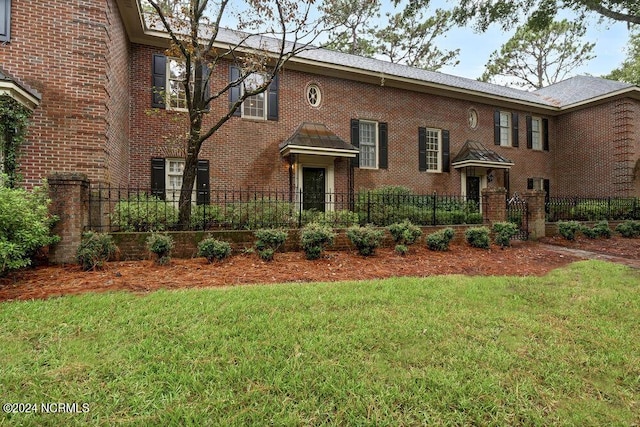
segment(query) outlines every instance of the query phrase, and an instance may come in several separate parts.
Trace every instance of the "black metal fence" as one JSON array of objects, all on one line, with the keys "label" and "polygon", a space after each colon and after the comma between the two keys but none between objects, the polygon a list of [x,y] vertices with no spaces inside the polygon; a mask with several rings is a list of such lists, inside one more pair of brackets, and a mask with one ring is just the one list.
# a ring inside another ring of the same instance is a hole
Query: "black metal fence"
[{"label": "black metal fence", "polygon": [[506,205],[507,221],[514,223],[518,226],[518,233],[512,238],[520,240],[527,240],[529,237],[529,229],[528,225],[529,217],[529,210],[527,201],[519,197],[517,193],[512,197],[507,199]]},{"label": "black metal fence", "polygon": [[615,197],[597,198],[575,197],[550,197],[547,201],[545,206],[547,221],[552,222],[572,220],[581,221],[618,220],[640,219],[640,198],[619,198]]},{"label": "black metal fence", "polygon": [[435,194],[423,195],[411,194],[405,188],[393,187],[349,193],[312,193],[300,191],[253,190],[231,190],[227,189],[211,190],[208,195],[209,205],[192,205],[189,223],[180,223],[178,209],[179,190],[163,193],[162,197],[154,196],[149,189],[96,186],[91,188],[89,230],[115,232],[124,231],[211,230],[234,230],[285,227],[290,228],[301,227],[310,222],[319,222],[338,228],[359,224],[373,224],[379,226],[386,226],[406,219],[418,225],[482,224],[482,215],[476,202],[466,200],[464,196]]}]

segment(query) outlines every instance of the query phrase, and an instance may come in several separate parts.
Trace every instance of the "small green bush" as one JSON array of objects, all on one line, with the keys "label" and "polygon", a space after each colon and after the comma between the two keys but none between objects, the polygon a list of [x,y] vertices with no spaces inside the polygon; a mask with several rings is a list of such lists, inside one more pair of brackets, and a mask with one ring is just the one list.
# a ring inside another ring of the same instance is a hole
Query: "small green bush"
[{"label": "small green bush", "polygon": [[612,232],[610,227],[608,221],[604,220],[600,221],[594,225],[593,229],[597,236],[600,237],[605,238],[609,238],[612,236]]},{"label": "small green bush", "polygon": [[84,271],[100,269],[105,265],[103,264],[116,254],[117,249],[111,235],[89,231],[83,234],[81,242],[76,253],[76,259]]},{"label": "small green bush", "polygon": [[190,225],[192,229],[208,229],[217,223],[223,220],[224,218],[221,208],[216,205],[199,205],[192,208],[192,211],[190,219]]},{"label": "small green bush", "polygon": [[421,228],[413,224],[409,220],[405,220],[399,223],[395,223],[387,227],[394,241],[399,245],[403,245],[408,246],[413,244],[421,237],[422,233]]},{"label": "small green bush", "polygon": [[640,221],[634,220],[629,220],[620,224],[616,227],[616,231],[622,236],[626,238],[635,238],[640,237]]},{"label": "small green bush", "polygon": [[171,258],[171,252],[174,246],[174,242],[172,237],[166,234],[153,233],[153,234],[149,236],[146,242],[148,250],[156,255],[156,259],[155,261],[157,264],[164,265],[169,263]]},{"label": "small green bush", "polygon": [[316,223],[309,223],[301,230],[301,245],[305,253],[307,259],[311,260],[320,258],[326,246],[332,244],[335,238],[335,234],[330,227]]},{"label": "small green bush", "polygon": [[432,233],[427,236],[426,241],[427,246],[430,250],[437,251],[447,251],[452,240],[455,234],[454,230],[451,228],[446,228],[433,233]]},{"label": "small green bush", "polygon": [[113,213],[110,215],[112,227],[119,227],[120,231],[131,232],[154,232],[165,231],[170,229],[178,223],[178,211],[172,202],[162,200],[157,197],[143,193],[140,193],[126,199],[121,200],[115,205]]},{"label": "small green bush", "polygon": [[272,229],[262,229],[256,231],[254,234],[257,239],[255,243],[256,249],[259,257],[265,261],[269,261],[273,260],[274,254],[287,239],[287,234],[284,230]]},{"label": "small green bush", "polygon": [[395,252],[400,255],[402,256],[406,255],[409,251],[409,247],[403,244],[399,244],[395,246]]},{"label": "small green bush", "polygon": [[292,226],[297,223],[297,218],[294,212],[294,204],[286,201],[264,197],[246,201],[238,201],[227,204],[224,217],[225,222],[231,223],[235,228],[251,230],[264,229]]},{"label": "small green bush", "polygon": [[488,249],[490,246],[490,232],[489,228],[484,226],[480,227],[476,227],[468,228],[465,233],[465,237],[468,243],[472,246],[477,248]]},{"label": "small green bush", "polygon": [[221,261],[227,258],[231,255],[231,246],[228,242],[222,241],[217,240],[213,238],[207,238],[198,243],[198,256],[206,258],[209,263],[211,263],[215,260],[216,261]]},{"label": "small green bush", "polygon": [[580,231],[582,227],[580,223],[576,221],[558,221],[558,231],[561,236],[568,240],[575,240],[576,234]]},{"label": "small green bush", "polygon": [[582,226],[579,231],[585,236],[589,238],[590,239],[595,239],[599,236],[596,230],[588,227],[586,226]]},{"label": "small green bush", "polygon": [[347,236],[351,242],[357,249],[359,254],[363,256],[369,256],[374,254],[376,248],[380,246],[384,234],[383,230],[379,230],[370,225],[364,227],[354,226],[347,229]]},{"label": "small green bush", "polygon": [[499,245],[503,248],[510,246],[510,242],[513,237],[518,233],[519,229],[518,225],[512,222],[497,222],[493,224],[493,230],[495,234],[494,239],[495,243]]},{"label": "small green bush", "polygon": [[305,210],[302,214],[302,222],[306,224],[311,223],[316,223],[334,228],[345,228],[359,224],[359,219],[358,214],[349,210],[342,210],[322,212],[314,210]]}]

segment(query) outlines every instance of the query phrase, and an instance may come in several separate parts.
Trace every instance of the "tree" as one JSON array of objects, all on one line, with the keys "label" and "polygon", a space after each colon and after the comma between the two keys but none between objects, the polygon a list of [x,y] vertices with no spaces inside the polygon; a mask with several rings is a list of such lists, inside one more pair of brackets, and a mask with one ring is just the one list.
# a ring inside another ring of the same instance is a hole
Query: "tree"
[{"label": "tree", "polygon": [[[166,52],[168,56],[183,61],[181,89],[188,118],[188,129],[184,136],[185,160],[182,185],[178,204],[180,224],[188,224],[191,214],[192,193],[197,171],[197,159],[203,144],[229,120],[247,98],[265,92],[284,65],[289,59],[307,49],[321,32],[317,22],[309,18],[314,0],[246,0],[236,11],[232,10],[228,0],[213,1],[205,0],[146,0],[152,11],[148,25],[161,27],[170,36],[170,45]],[[221,84],[210,78],[217,66],[229,60],[235,63],[240,71],[232,81]],[[238,92],[237,98],[220,117],[208,118],[206,127],[203,119],[211,104],[226,102],[230,91]],[[237,40],[233,42],[219,42],[223,18],[227,20],[235,19],[239,30],[233,32]],[[166,92],[157,94],[167,99],[169,87]],[[239,7],[239,2],[235,2],[234,6]]]},{"label": "tree", "polygon": [[[380,15],[381,0],[326,0],[325,13],[327,23],[335,27],[330,36],[331,41],[326,45],[329,48],[344,52],[368,57],[383,56],[391,62],[418,67],[435,71],[445,65],[456,65],[459,49],[452,51],[442,51],[436,45],[436,39],[445,34],[453,24],[451,12],[439,9],[434,12],[426,12],[429,2],[425,0],[419,5],[414,2],[407,3],[403,10],[397,13],[386,13],[383,19]],[[398,7],[399,1],[393,3]],[[378,20],[379,24],[374,24]]]},{"label": "tree", "polygon": [[475,20],[477,29],[484,31],[493,23],[500,23],[505,30],[520,23],[523,19],[533,27],[542,28],[548,25],[553,21],[560,10],[571,10],[578,13],[581,18],[588,13],[593,13],[617,21],[627,22],[631,24],[640,24],[640,3],[636,0],[481,0],[460,0],[454,12],[458,24],[464,24]]},{"label": "tree", "polygon": [[486,70],[479,80],[486,81],[495,81],[496,76],[512,77],[516,79],[514,85],[533,88],[540,88],[564,79],[572,70],[594,58],[592,52],[595,44],[580,41],[587,29],[579,22],[571,22],[563,20],[558,22],[554,21],[546,28],[539,30],[534,29],[526,25],[519,28],[514,35],[499,50],[492,53],[486,65]]},{"label": "tree", "polygon": [[622,81],[640,86],[640,31],[630,36],[629,47],[627,53],[627,57],[620,67],[614,70],[608,75],[605,78]]}]

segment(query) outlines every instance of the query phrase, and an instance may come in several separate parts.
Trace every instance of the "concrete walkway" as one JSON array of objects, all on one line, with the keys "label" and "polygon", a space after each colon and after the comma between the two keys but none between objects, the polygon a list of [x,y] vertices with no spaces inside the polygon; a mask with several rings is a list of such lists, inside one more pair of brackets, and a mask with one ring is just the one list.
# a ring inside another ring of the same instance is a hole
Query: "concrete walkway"
[{"label": "concrete walkway", "polygon": [[607,261],[622,264],[636,269],[640,269],[640,260],[626,258],[618,256],[588,251],[580,249],[568,248],[560,246],[542,243],[539,243],[540,247],[561,254],[571,255],[587,259],[591,259]]}]

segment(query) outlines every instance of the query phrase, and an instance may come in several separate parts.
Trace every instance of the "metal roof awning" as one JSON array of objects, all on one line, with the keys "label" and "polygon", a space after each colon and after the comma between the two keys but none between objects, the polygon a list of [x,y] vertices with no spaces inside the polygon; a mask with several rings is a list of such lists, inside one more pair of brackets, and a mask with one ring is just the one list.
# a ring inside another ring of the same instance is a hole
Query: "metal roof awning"
[{"label": "metal roof awning", "polygon": [[497,168],[508,169],[515,164],[514,162],[487,148],[479,142],[469,140],[464,145],[458,154],[452,161],[452,166],[457,169],[465,167],[478,167]]},{"label": "metal roof awning", "polygon": [[323,124],[303,122],[289,138],[279,145],[280,153],[284,156],[291,154],[305,154],[327,156],[354,158],[360,151],[352,145],[346,142],[331,131]]},{"label": "metal roof awning", "polygon": [[0,69],[0,96],[5,95],[12,98],[30,110],[34,110],[40,103],[42,97],[40,93],[19,81],[19,80],[1,68]]}]

